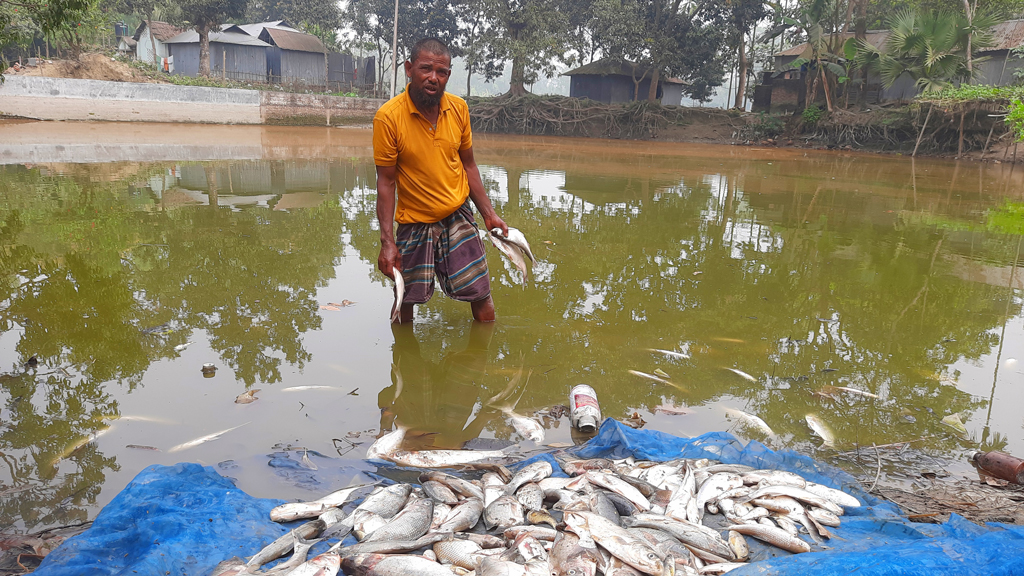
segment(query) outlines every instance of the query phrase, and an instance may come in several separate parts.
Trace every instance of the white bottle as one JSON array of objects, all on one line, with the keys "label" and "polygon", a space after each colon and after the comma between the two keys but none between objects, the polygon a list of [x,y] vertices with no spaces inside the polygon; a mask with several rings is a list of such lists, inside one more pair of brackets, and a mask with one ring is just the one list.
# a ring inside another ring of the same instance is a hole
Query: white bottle
[{"label": "white bottle", "polygon": [[579,384],[572,389],[569,396],[570,420],[572,427],[586,434],[595,433],[602,418],[596,392],[592,387],[584,384]]}]

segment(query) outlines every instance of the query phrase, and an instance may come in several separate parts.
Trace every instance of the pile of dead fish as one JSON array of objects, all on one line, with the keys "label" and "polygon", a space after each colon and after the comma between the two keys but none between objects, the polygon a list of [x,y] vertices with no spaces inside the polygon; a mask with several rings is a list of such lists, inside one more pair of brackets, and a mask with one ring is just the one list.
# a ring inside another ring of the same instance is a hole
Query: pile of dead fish
[{"label": "pile of dead fish", "polygon": [[[277,522],[316,517],[272,543],[246,562],[236,558],[219,566],[215,574],[336,575],[339,569],[349,576],[550,576],[670,576],[676,574],[720,574],[749,564],[748,536],[793,553],[808,552],[811,546],[799,536],[804,530],[818,545],[831,536],[828,527],[838,527],[845,508],[861,505],[848,493],[810,482],[791,472],[720,463],[706,459],[682,459],[666,462],[597,459],[575,460],[567,454],[555,454],[568,477],[553,477],[553,466],[545,460],[526,465],[513,475],[502,466],[490,466],[479,480],[468,480],[435,470],[420,474],[420,485],[398,484],[376,488],[349,514],[340,510],[362,486],[342,489],[314,502],[285,504],[274,509],[270,517]],[[359,542],[343,547],[341,542],[310,560],[305,559],[313,539],[345,538],[350,532]],[[268,571],[259,571],[262,565],[291,553],[291,558]]]}]

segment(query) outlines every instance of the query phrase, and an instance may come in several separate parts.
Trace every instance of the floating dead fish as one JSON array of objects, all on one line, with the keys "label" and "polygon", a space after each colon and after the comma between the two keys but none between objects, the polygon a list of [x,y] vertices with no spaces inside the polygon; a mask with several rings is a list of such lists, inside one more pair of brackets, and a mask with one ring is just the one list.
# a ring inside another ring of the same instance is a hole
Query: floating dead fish
[{"label": "floating dead fish", "polygon": [[283,392],[295,392],[299,391],[322,390],[329,390],[342,391],[344,388],[339,387],[320,385],[305,385],[303,386],[297,386],[285,388],[280,391]]},{"label": "floating dead fish", "polygon": [[690,355],[685,353],[660,349],[647,348],[652,352],[661,354],[674,359],[689,359]]},{"label": "floating dead fish", "polygon": [[878,400],[879,396],[869,392],[853,388],[840,386],[824,385],[815,392],[816,395],[824,396],[836,399],[840,393],[845,393],[862,396]]},{"label": "floating dead fish", "polygon": [[175,446],[167,450],[168,453],[172,453],[194,447],[204,443],[218,439],[221,436],[248,424],[249,422],[246,423],[191,440]]},{"label": "floating dead fish", "polygon": [[339,303],[333,302],[328,302],[329,305],[341,308],[348,307],[357,303],[346,299]]},{"label": "floating dead fish", "polygon": [[146,450],[151,451],[155,451],[159,452],[160,449],[152,446],[144,445],[130,444],[125,446],[126,448],[131,449]]},{"label": "floating dead fish", "polygon": [[746,425],[757,429],[769,436],[773,436],[775,435],[774,431],[770,428],[764,420],[752,414],[733,408],[726,408],[725,411],[728,416],[742,421]]},{"label": "floating dead fish", "polygon": [[301,465],[306,468],[314,471],[318,470],[318,468],[315,463],[314,464],[308,455],[308,450],[304,450],[303,455],[300,461]]},{"label": "floating dead fish", "polygon": [[660,369],[655,369],[654,374],[661,377],[666,379],[670,378],[670,375]]},{"label": "floating dead fish", "polygon": [[726,368],[726,370],[730,371],[744,379],[750,382],[757,382],[757,379],[749,374],[740,370],[733,368]]},{"label": "floating dead fish", "polygon": [[237,404],[249,404],[259,399],[254,395],[262,390],[260,389],[253,389],[238,395],[234,401]]},{"label": "floating dead fish", "polygon": [[835,449],[835,437],[831,430],[824,421],[812,414],[805,415],[805,420],[813,432],[823,440],[821,447]]},{"label": "floating dead fish", "polygon": [[391,318],[391,323],[401,323],[401,310],[404,299],[405,291],[405,282],[402,272],[395,267],[393,267],[392,272],[395,285],[395,302],[392,309]]},{"label": "floating dead fish", "polygon": [[635,370],[628,370],[629,373],[642,378],[673,387],[681,391],[687,391],[684,387],[658,376]]},{"label": "floating dead fish", "polygon": [[189,347],[191,345],[195,343],[195,342],[190,341],[176,346],[175,345],[174,350],[175,352],[179,352],[183,351]]},{"label": "floating dead fish", "polygon": [[675,405],[670,402],[664,402],[653,408],[653,413],[661,413],[671,415],[684,415],[693,413],[694,411],[684,406]]}]

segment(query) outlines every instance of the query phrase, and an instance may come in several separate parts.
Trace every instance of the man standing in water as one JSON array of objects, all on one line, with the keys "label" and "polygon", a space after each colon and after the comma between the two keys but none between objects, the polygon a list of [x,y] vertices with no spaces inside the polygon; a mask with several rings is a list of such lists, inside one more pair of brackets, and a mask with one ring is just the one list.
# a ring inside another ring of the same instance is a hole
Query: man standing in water
[{"label": "man standing in water", "polygon": [[[401,308],[400,322],[412,321],[414,305],[427,302],[432,295],[435,274],[445,294],[456,300],[470,302],[474,320],[493,323],[495,316],[483,243],[480,239],[468,200],[475,204],[488,230],[497,228],[507,235],[507,225],[496,213],[487,196],[474,158],[468,107],[463,99],[444,92],[452,68],[449,48],[437,39],[425,38],[415,44],[404,66],[409,82],[405,92],[391,99],[378,110],[373,120],[373,143],[377,177],[377,210],[381,239],[378,267],[386,276],[393,278],[393,267],[402,272],[406,289]],[[398,221],[397,238],[392,224]]]}]

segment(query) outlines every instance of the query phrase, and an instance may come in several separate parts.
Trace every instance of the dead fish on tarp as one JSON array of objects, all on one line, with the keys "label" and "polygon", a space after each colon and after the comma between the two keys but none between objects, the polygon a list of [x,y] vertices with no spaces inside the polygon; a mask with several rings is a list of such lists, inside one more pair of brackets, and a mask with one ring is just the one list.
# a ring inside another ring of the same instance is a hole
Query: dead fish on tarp
[{"label": "dead fish on tarp", "polygon": [[237,404],[249,404],[259,399],[254,395],[262,390],[260,389],[253,389],[238,395],[234,401]]},{"label": "dead fish on tarp", "polygon": [[312,502],[299,502],[282,504],[272,509],[270,513],[270,520],[277,522],[286,522],[319,516],[329,508],[338,508],[351,501],[355,492],[372,484],[360,484],[338,490]]},{"label": "dead fish on tarp", "polygon": [[394,267],[393,266],[392,272],[395,285],[395,302],[392,309],[391,318],[391,323],[401,323],[401,310],[404,299],[405,291],[405,282],[401,271]]},{"label": "dead fish on tarp", "polygon": [[168,453],[177,452],[183,450],[217,439],[224,434],[237,429],[248,424],[250,422],[247,422],[240,425],[217,432],[204,436],[195,439],[175,446],[167,450]]},{"label": "dead fish on tarp", "polygon": [[748,426],[759,430],[769,436],[775,436],[774,432],[767,424],[764,420],[755,415],[733,408],[725,408],[726,415],[741,421]]}]

